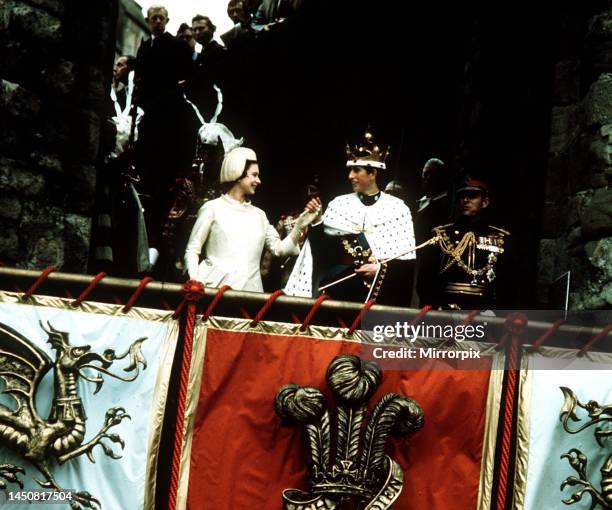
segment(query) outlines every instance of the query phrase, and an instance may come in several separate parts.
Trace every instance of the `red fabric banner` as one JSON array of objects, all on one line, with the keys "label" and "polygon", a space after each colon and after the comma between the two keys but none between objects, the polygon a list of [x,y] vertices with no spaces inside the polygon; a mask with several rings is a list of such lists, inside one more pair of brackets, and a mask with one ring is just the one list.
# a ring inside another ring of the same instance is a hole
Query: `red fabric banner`
[{"label": "red fabric banner", "polygon": [[[331,409],[336,406],[324,379],[328,365],[337,354],[360,354],[360,344],[354,342],[274,335],[250,332],[211,329],[207,331],[206,351],[198,406],[194,424],[189,480],[188,505],[189,510],[280,510],[282,491],[287,488],[309,489],[306,468],[307,452],[299,429],[282,425],[274,410],[274,398],[279,388],[288,383],[317,387],[325,394]],[[477,503],[491,358],[483,358],[479,370],[449,370],[385,371],[381,386],[370,402],[371,408],[382,394],[390,392],[400,393],[417,400],[425,412],[425,426],[408,438],[390,439],[387,452],[403,467],[405,478],[402,494],[394,506],[395,510],[476,509]]]}]

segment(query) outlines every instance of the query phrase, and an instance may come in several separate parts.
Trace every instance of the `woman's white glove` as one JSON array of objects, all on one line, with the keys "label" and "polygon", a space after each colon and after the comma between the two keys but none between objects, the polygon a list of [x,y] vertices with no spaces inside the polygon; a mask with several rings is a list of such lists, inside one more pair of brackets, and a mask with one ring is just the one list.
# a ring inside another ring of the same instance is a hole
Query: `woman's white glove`
[{"label": "woman's white glove", "polygon": [[296,220],[295,224],[290,234],[295,243],[299,244],[300,239],[303,232],[310,224],[320,219],[322,208],[320,200],[321,199],[315,198],[308,202],[304,210]]}]

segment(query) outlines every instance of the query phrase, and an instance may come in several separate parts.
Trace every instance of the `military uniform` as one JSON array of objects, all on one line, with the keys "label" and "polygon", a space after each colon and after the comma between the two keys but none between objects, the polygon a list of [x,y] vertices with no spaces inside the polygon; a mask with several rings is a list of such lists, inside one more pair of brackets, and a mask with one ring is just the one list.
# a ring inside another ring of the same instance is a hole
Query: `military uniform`
[{"label": "military uniform", "polygon": [[435,227],[431,233],[437,238],[435,245],[428,249],[438,255],[433,257],[439,261],[432,278],[423,284],[432,286],[430,291],[425,290],[425,295],[430,295],[431,304],[437,307],[450,308],[473,309],[485,307],[493,307],[497,301],[497,286],[500,276],[505,270],[507,254],[507,243],[510,233],[500,228],[486,224],[468,225],[458,222]]}]

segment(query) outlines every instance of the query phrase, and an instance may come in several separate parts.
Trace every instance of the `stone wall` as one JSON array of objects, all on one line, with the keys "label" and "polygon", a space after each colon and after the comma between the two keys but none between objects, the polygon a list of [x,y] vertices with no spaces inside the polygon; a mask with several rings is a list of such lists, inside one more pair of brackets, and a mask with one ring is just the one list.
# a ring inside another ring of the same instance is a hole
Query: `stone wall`
[{"label": "stone wall", "polygon": [[99,155],[112,134],[102,123],[112,69],[117,5],[116,0],[3,0],[0,4],[0,262],[8,266],[37,269],[52,265],[70,272],[86,272],[87,266],[92,208]]},{"label": "stone wall", "polygon": [[574,309],[599,309],[612,307],[612,6],[612,2],[594,2],[590,7],[597,6],[598,12],[577,12],[579,8],[567,13],[567,22],[560,36],[564,46],[555,69],[554,92],[554,104],[552,109],[548,169],[542,235],[539,257],[538,290],[540,303],[547,303],[549,286],[554,279],[566,271],[571,270],[570,307]]}]

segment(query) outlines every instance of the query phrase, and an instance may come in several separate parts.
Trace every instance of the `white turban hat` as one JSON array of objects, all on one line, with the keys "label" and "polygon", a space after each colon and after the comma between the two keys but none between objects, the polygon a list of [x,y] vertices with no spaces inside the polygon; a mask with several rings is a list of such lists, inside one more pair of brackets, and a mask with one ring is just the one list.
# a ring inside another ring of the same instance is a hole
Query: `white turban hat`
[{"label": "white turban hat", "polygon": [[239,179],[242,175],[246,167],[247,160],[256,162],[257,158],[255,152],[251,149],[243,147],[237,147],[226,153],[221,167],[220,176],[220,183],[233,182]]}]

